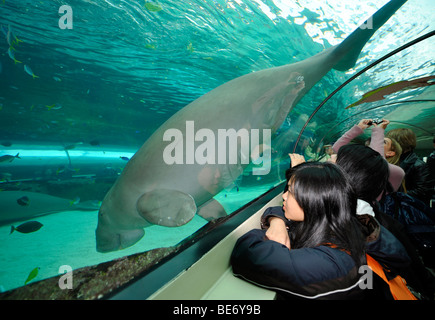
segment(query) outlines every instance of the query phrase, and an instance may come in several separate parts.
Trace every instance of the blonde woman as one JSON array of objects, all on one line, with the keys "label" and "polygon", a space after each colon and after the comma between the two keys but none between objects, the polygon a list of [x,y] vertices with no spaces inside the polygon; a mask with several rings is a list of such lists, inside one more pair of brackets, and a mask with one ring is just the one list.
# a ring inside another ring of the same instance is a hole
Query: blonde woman
[{"label": "blonde woman", "polygon": [[401,145],[403,151],[400,158],[400,167],[405,171],[405,182],[406,192],[411,196],[421,200],[428,205],[433,192],[433,182],[431,178],[428,165],[422,160],[418,156],[414,151],[417,143],[416,135],[411,129],[405,128],[391,129],[387,134],[387,138],[394,139]]},{"label": "blonde woman", "polygon": [[384,139],[384,145],[385,157],[388,163],[395,165],[399,165],[400,159],[402,152],[402,148],[398,142],[395,139],[386,137]]}]

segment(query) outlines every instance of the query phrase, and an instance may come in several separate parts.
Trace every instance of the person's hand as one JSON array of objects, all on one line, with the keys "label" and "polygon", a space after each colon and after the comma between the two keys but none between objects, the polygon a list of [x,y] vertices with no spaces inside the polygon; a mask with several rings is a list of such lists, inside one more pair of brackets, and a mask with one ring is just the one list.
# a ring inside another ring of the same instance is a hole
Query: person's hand
[{"label": "person's hand", "polygon": [[370,126],[371,124],[372,126],[372,120],[370,119],[362,119],[358,124],[357,126],[361,128],[363,130],[364,130]]},{"label": "person's hand", "polygon": [[266,235],[268,239],[279,243],[284,245],[289,249],[291,248],[290,243],[290,241],[287,229],[284,221],[280,218],[275,217],[271,217],[270,219],[269,217],[269,227],[267,231],[266,230]]},{"label": "person's hand", "polygon": [[289,154],[291,161],[291,167],[293,167],[304,162],[305,162],[305,160],[304,156],[299,154],[294,153],[290,153],[292,154]]},{"label": "person's hand", "polygon": [[327,160],[327,162],[336,163],[337,155],[338,154],[332,154],[330,158],[330,159]]},{"label": "person's hand", "polygon": [[379,127],[383,128],[385,130],[388,125],[390,122],[389,120],[383,119],[382,118],[382,123],[379,124]]}]

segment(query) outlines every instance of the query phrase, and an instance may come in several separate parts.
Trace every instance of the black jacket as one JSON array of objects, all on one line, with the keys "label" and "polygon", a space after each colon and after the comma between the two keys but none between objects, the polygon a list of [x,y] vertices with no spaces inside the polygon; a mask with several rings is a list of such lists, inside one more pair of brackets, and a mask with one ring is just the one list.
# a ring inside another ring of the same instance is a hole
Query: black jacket
[{"label": "black jacket", "polygon": [[[306,299],[358,299],[363,297],[364,278],[367,269],[358,270],[354,261],[349,254],[341,250],[324,245],[312,248],[289,249],[280,243],[268,240],[265,234],[266,230],[254,229],[239,238],[232,253],[231,261],[234,275],[260,286],[277,291],[280,298],[289,299],[301,298]],[[395,264],[409,264],[409,258],[400,242],[388,231],[376,223],[377,228],[376,239],[367,245],[367,252],[379,261],[391,260]],[[266,210],[262,218],[262,226],[267,227],[266,221],[271,216],[277,216],[289,222],[285,217],[281,207],[273,207]]]},{"label": "black jacket", "polygon": [[[422,160],[418,157],[416,153],[412,152],[408,152],[401,155],[400,166],[405,172],[405,186],[406,190],[409,195],[418,199],[428,204],[433,192],[433,183],[428,165]],[[401,191],[405,191],[402,188]]]}]

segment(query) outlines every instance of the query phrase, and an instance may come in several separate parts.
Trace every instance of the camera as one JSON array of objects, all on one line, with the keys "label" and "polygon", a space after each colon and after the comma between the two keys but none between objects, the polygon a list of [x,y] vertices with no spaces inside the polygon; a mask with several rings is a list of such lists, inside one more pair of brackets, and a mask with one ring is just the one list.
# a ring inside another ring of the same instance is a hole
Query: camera
[{"label": "camera", "polygon": [[374,119],[370,121],[366,124],[370,125],[375,124],[379,124],[383,122],[383,120],[381,119]]}]

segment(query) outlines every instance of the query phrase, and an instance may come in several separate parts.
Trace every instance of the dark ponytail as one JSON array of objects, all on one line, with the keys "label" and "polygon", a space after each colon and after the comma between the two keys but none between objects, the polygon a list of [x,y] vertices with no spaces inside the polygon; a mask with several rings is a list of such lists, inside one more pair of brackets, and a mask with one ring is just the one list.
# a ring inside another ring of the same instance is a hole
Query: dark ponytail
[{"label": "dark ponytail", "polygon": [[379,195],[381,195],[387,187],[389,176],[389,169],[387,161],[376,151],[366,146],[355,144],[341,146],[337,154],[336,164],[340,166],[348,175],[358,198],[369,203],[374,203]]}]

